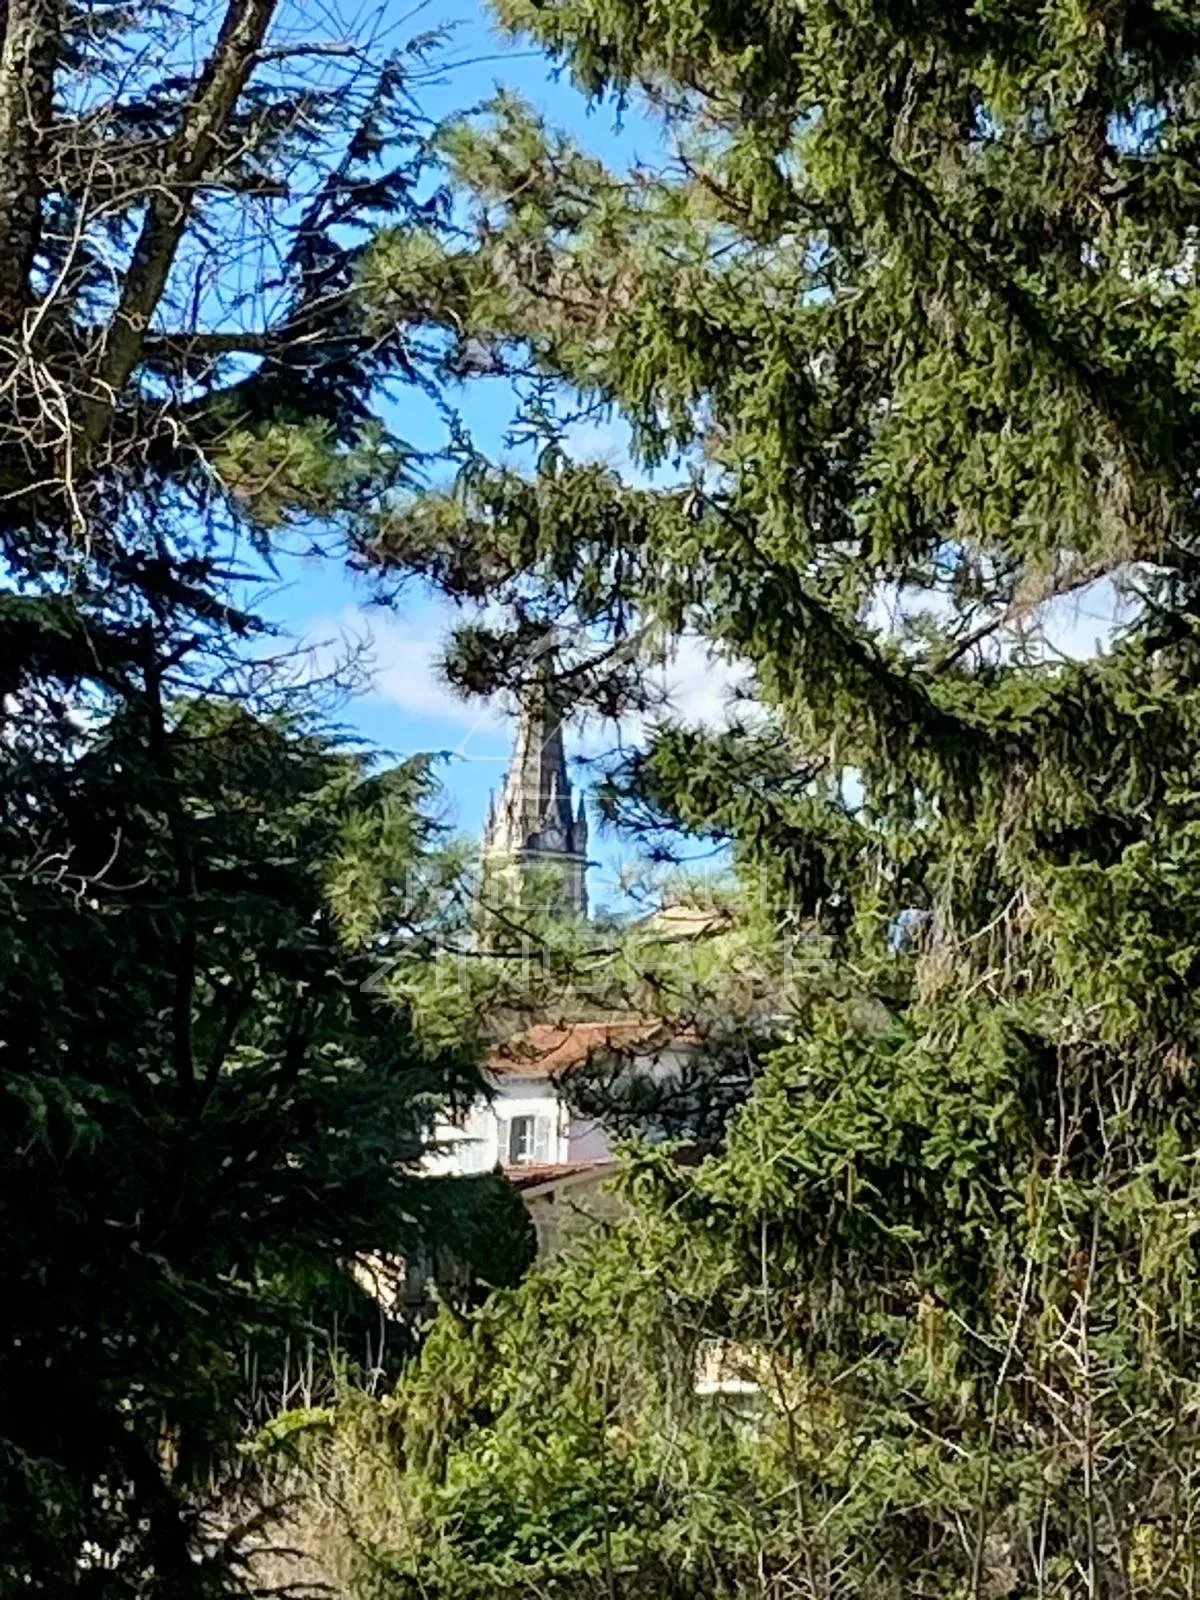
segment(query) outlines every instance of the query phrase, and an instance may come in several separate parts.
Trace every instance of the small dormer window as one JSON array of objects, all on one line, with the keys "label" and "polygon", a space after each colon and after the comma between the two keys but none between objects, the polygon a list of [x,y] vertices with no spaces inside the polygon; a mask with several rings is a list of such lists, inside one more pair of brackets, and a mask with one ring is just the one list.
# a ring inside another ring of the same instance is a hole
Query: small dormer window
[{"label": "small dormer window", "polygon": [[510,1119],[508,1130],[508,1160],[510,1164],[542,1164],[550,1161],[550,1142],[551,1126],[549,1117],[540,1115],[521,1115]]}]

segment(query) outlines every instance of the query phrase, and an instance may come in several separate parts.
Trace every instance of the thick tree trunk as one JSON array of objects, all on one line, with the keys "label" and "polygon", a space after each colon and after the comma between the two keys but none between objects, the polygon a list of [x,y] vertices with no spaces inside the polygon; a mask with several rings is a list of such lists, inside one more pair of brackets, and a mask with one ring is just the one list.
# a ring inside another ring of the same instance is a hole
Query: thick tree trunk
[{"label": "thick tree trunk", "polygon": [[115,402],[140,358],[146,331],[162,297],[191,212],[197,187],[208,174],[238,101],[257,63],[278,0],[230,0],[217,41],[170,150],[166,171],[149,200],[145,219],[109,330],[92,400],[85,415],[82,434],[85,450],[97,442],[105,430]]},{"label": "thick tree trunk", "polygon": [[4,15],[3,47],[0,51],[0,336],[18,328],[28,301],[30,275],[40,234],[43,189],[41,149],[52,118],[54,77],[58,57],[62,15],[62,0],[10,0]]}]

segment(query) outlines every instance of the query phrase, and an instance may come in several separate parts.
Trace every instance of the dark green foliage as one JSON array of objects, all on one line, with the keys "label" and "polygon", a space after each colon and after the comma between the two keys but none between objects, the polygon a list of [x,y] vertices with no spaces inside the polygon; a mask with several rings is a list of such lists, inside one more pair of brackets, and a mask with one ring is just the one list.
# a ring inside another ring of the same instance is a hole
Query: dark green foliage
[{"label": "dark green foliage", "polygon": [[[370,1552],[360,1587],[388,1594],[759,1596],[857,1600],[1193,1596],[1200,1564],[1196,1467],[1197,874],[1197,270],[1200,23],[1190,7],[796,5],[506,0],[502,16],[553,49],[587,89],[648,94],[663,110],[680,158],[664,175],[615,179],[507,101],[447,143],[482,217],[470,288],[482,319],[526,339],[541,369],[629,419],[640,465],[671,464],[680,483],[638,489],[556,458],[522,488],[474,476],[436,514],[502,572],[524,565],[524,606],[574,613],[613,638],[689,626],[750,665],[765,713],[719,737],[664,725],[612,774],[609,811],[658,841],[672,825],[729,841],[781,927],[802,926],[829,961],[824,983],[778,994],[777,1043],[717,1154],[689,1169],[661,1150],[630,1159],[628,1218],[439,1343],[395,1404],[411,1407],[399,1469],[383,1467],[354,1530]],[[692,1393],[696,1349],[713,1340],[757,1387],[749,1419]],[[1104,652],[1069,626],[1073,601],[1102,613]]]},{"label": "dark green foliage", "polygon": [[[420,764],[377,775],[325,739],[233,709],[191,703],[164,717],[151,700],[80,736],[72,759],[9,749],[4,760],[2,981],[4,1203],[2,1440],[5,1579],[34,1578],[43,1592],[190,1593],[227,1581],[225,1562],[194,1569],[197,1497],[217,1490],[255,1398],[246,1382],[252,1364],[266,1404],[287,1340],[341,1338],[354,1359],[379,1316],[338,1269],[358,1255],[442,1248],[491,1268],[492,1281],[504,1281],[511,1204],[485,1180],[429,1184],[414,1173],[435,1109],[474,1090],[474,1042],[423,1044],[410,1012],[367,984],[388,941],[431,929],[431,893],[438,867],[420,808],[429,780]],[[90,1575],[76,1567],[86,1538]]]},{"label": "dark green foliage", "polygon": [[[361,1252],[432,1251],[508,1282],[529,1251],[522,1212],[498,1182],[422,1184],[414,1174],[434,1113],[473,1088],[478,1026],[460,1010],[431,1030],[416,1015],[444,864],[423,811],[428,775],[416,765],[383,775],[315,733],[314,693],[262,661],[252,591],[284,535],[365,543],[396,485],[411,482],[415,453],[382,414],[385,387],[437,401],[439,385],[461,373],[462,277],[444,243],[448,213],[414,95],[439,40],[416,36],[387,57],[276,0],[233,0],[212,9],[12,0],[0,8],[0,1081],[5,1219],[0,1437],[0,1588],[107,1595],[221,1593],[236,1577],[237,1540],[201,1516],[249,1422],[278,1398],[301,1346],[340,1338],[352,1361],[379,1356],[379,1314],[343,1270]],[[368,981],[400,944],[409,956],[407,997]]]},{"label": "dark green foliage", "polygon": [[[1200,1325],[1193,1288],[1196,1125],[1190,1093],[1131,1070],[1119,1077],[1082,1073],[976,1002],[942,1002],[898,1022],[857,1002],[817,1007],[803,1039],[777,1049],[718,1157],[683,1167],[666,1152],[640,1154],[625,1175],[629,1214],[608,1236],[593,1236],[464,1326],[447,1322],[386,1408],[393,1430],[382,1455],[363,1410],[346,1410],[320,1463],[350,1495],[346,1572],[356,1594],[603,1595],[829,1595],[1189,1595],[1196,1575],[1194,1374]],[[717,1373],[750,1392],[707,1395],[692,1385]]]},{"label": "dark green foliage", "polygon": [[[223,658],[260,628],[239,581],[270,569],[274,547],[290,532],[326,546],[353,534],[363,543],[394,490],[418,477],[421,454],[408,440],[404,400],[433,412],[446,384],[466,375],[461,345],[484,348],[467,327],[462,268],[449,244],[449,207],[416,98],[445,40],[435,33],[393,38],[385,54],[356,22],[342,35],[332,14],[317,23],[284,0],[229,0],[213,9],[145,3],[76,7],[49,0],[13,0],[0,17],[0,214],[0,562],[22,608],[0,654],[3,691],[51,676],[65,684],[112,679],[138,655],[138,629],[183,630]],[[85,635],[95,642],[95,660],[68,647]]]}]

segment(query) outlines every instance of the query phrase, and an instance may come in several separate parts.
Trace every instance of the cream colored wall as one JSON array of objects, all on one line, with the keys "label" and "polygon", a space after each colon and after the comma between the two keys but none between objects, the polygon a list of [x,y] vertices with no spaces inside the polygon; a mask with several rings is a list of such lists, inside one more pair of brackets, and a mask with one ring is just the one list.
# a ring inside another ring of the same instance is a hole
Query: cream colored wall
[{"label": "cream colored wall", "polygon": [[549,1117],[552,1131],[546,1160],[557,1164],[570,1160],[569,1115],[549,1079],[522,1079],[507,1077],[493,1080],[494,1097],[491,1102],[481,1100],[472,1105],[460,1127],[441,1120],[434,1127],[435,1149],[426,1158],[423,1169],[431,1175],[465,1175],[490,1171],[507,1162],[507,1131],[510,1120],[525,1115]]},{"label": "cream colored wall", "polygon": [[[593,1119],[572,1118],[550,1078],[524,1078],[509,1074],[489,1078],[493,1093],[492,1102],[481,1100],[470,1107],[460,1127],[440,1120],[433,1131],[436,1148],[426,1158],[422,1169],[431,1175],[464,1175],[485,1172],[507,1163],[506,1124],[518,1115],[542,1115],[552,1118],[552,1134],[547,1160],[553,1163],[604,1160],[611,1155],[611,1144],[605,1129]],[[630,1070],[660,1080],[679,1075],[687,1053],[686,1047],[668,1048],[655,1058],[638,1061]]]}]

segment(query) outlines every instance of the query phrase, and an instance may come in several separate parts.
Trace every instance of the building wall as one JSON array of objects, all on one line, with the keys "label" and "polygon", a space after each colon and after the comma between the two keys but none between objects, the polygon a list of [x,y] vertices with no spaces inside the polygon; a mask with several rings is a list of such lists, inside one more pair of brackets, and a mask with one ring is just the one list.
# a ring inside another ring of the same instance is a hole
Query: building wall
[{"label": "building wall", "polygon": [[[525,1115],[548,1118],[551,1133],[544,1158],[548,1164],[607,1160],[613,1152],[606,1129],[595,1119],[573,1116],[558,1094],[553,1080],[547,1077],[523,1077],[508,1073],[490,1078],[493,1100],[474,1102],[458,1125],[439,1120],[434,1129],[435,1149],[426,1159],[425,1170],[432,1175],[464,1175],[480,1173],[509,1165],[507,1135],[511,1119]],[[679,1075],[687,1050],[687,1046],[664,1049],[657,1057],[639,1060],[630,1070],[663,1079]]]},{"label": "building wall", "polygon": [[572,1160],[569,1113],[558,1097],[550,1080],[507,1077],[494,1081],[494,1098],[490,1103],[481,1100],[472,1105],[459,1126],[440,1120],[433,1129],[436,1148],[426,1160],[426,1170],[435,1175],[452,1174],[465,1175],[491,1171],[498,1165],[509,1165],[508,1134],[512,1119],[523,1116],[543,1117],[549,1122],[549,1138],[544,1160],[553,1164]]},{"label": "building wall", "polygon": [[610,1139],[605,1129],[597,1121],[573,1116],[568,1125],[568,1154],[566,1159],[573,1162],[607,1160],[612,1154]]}]

